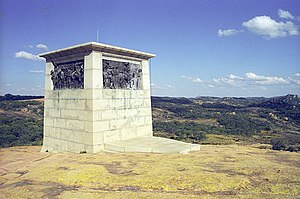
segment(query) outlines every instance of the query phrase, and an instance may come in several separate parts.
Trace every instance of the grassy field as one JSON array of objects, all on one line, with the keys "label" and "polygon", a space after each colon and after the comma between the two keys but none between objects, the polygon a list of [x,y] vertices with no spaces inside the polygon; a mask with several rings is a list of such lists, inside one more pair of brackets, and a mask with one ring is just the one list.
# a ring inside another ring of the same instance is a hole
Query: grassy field
[{"label": "grassy field", "polygon": [[120,198],[273,198],[300,198],[300,154],[266,149],[265,145],[251,145],[247,146],[229,145],[202,145],[201,151],[188,154],[172,154],[120,153],[116,154],[108,153],[86,154],[62,154],[40,153],[40,147],[29,146],[6,148],[0,149],[0,198]]}]

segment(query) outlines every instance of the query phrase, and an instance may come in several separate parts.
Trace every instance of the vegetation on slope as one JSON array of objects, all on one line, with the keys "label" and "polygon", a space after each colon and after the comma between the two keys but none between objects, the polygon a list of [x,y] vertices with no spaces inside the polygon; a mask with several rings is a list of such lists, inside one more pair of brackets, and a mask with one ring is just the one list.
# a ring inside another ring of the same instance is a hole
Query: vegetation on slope
[{"label": "vegetation on slope", "polygon": [[37,120],[32,118],[20,117],[11,116],[3,114],[0,114],[0,146],[3,147],[19,146],[24,145],[40,145],[42,144],[43,132],[43,121],[41,120]]},{"label": "vegetation on slope", "polygon": [[[155,135],[174,139],[207,144],[229,144],[237,142],[242,143],[270,143],[278,146],[272,148],[293,151],[300,151],[300,98],[295,95],[287,95],[287,96],[272,98],[231,98],[201,97],[192,99],[182,98],[158,97],[152,97],[153,123],[154,131]],[[192,139],[194,136],[191,132],[198,135],[196,139]]]},{"label": "vegetation on slope", "polygon": [[6,147],[26,145],[42,145],[43,129],[43,103],[39,101],[0,101],[0,147]]}]

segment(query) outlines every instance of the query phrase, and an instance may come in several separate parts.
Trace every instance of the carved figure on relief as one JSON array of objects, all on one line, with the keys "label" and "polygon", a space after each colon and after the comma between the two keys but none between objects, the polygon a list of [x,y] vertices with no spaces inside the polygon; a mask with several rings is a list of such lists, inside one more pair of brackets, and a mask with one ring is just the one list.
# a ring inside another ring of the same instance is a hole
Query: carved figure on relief
[{"label": "carved figure on relief", "polygon": [[83,60],[79,60],[71,62],[61,63],[54,65],[54,70],[50,70],[50,74],[53,85],[54,90],[66,89],[70,89],[83,88],[84,86],[84,62]]},{"label": "carved figure on relief", "polygon": [[107,60],[103,60],[103,84],[104,88],[113,89],[142,89],[141,80],[142,76],[142,72],[140,64],[135,64],[127,62],[122,62]]}]

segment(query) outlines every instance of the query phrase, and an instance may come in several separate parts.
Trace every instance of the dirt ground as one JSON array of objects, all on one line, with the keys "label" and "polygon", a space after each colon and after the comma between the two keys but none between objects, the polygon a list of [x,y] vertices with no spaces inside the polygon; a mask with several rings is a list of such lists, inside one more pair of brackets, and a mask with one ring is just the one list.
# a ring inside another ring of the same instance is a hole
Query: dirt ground
[{"label": "dirt ground", "polygon": [[222,146],[202,145],[201,151],[188,154],[160,154],[138,153],[112,153],[78,154],[65,153],[61,154],[40,153],[40,147],[26,146],[0,149],[0,198],[271,198],[300,198],[300,153],[295,153],[265,149],[258,145],[246,146],[229,145]]}]

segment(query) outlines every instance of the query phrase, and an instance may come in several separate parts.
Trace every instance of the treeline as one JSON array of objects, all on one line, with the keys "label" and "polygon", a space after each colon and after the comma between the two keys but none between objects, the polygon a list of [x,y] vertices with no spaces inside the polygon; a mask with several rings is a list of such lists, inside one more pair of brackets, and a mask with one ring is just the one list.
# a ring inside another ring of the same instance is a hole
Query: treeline
[{"label": "treeline", "polygon": [[4,96],[0,96],[0,101],[11,100],[25,100],[36,99],[40,99],[45,97],[43,96],[27,96],[19,95],[5,94]]}]

